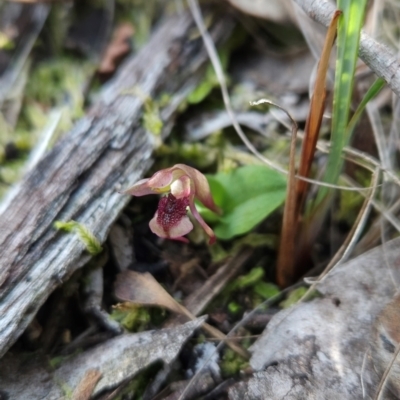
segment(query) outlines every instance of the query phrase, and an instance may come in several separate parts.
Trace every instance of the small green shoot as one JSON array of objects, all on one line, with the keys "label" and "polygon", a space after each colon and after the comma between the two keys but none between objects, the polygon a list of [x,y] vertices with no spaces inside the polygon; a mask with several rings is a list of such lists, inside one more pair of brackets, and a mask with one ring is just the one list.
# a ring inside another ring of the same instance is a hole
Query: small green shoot
[{"label": "small green shoot", "polygon": [[100,242],[88,228],[82,224],[73,220],[65,222],[63,221],[55,221],[54,225],[55,229],[64,231],[70,233],[76,233],[85,246],[88,253],[94,256],[102,252],[103,249]]},{"label": "small green shoot", "polygon": [[[299,302],[307,292],[308,288],[304,287],[300,287],[290,292],[290,293],[286,299],[280,303],[280,307],[284,308],[288,308],[295,304]],[[311,292],[304,301],[309,301],[313,299],[321,296],[319,292],[315,290],[315,291]]]},{"label": "small green shoot", "polygon": [[233,301],[228,304],[228,310],[231,314],[235,315],[240,313],[242,311],[243,307],[238,303],[234,301]]},{"label": "small green shoot", "polygon": [[[214,70],[213,66],[210,64],[207,68],[204,78],[199,84],[188,96],[186,100],[190,104],[197,104],[203,101],[210,93],[213,89],[219,86],[219,83]],[[231,48],[226,48],[219,52],[219,56],[223,70],[225,71],[227,66]]]},{"label": "small green shoot", "polygon": [[264,269],[261,267],[256,267],[251,269],[249,273],[240,277],[235,281],[236,285],[237,288],[242,289],[244,288],[253,286],[258,282],[264,277]]}]

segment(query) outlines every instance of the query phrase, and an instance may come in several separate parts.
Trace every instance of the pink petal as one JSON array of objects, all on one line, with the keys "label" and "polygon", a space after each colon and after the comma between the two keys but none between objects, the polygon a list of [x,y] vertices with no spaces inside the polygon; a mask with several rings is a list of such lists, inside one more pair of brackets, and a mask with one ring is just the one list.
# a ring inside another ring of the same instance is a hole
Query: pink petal
[{"label": "pink petal", "polygon": [[158,213],[157,211],[155,215],[149,224],[151,231],[160,237],[182,241],[188,243],[188,239],[181,237],[189,233],[193,229],[193,225],[187,216],[182,217],[178,223],[167,230],[165,230],[163,226],[159,223]]},{"label": "pink petal", "polygon": [[189,202],[190,209],[193,215],[200,224],[208,236],[210,237],[209,242],[210,245],[214,244],[216,240],[216,237],[213,231],[206,223],[198,212],[196,208],[195,207],[193,199]]},{"label": "pink petal", "polygon": [[183,175],[172,183],[171,186],[171,192],[174,197],[179,199],[185,197],[189,197],[191,193],[191,181],[189,177],[185,175]]},{"label": "pink petal", "polygon": [[149,183],[149,179],[142,179],[133,185],[133,186],[126,190],[121,192],[123,194],[129,194],[135,196],[142,196],[150,194],[154,194],[153,190],[150,188]]},{"label": "pink petal", "polygon": [[222,211],[216,206],[212,197],[209,185],[207,180],[205,176],[199,171],[195,169],[184,164],[176,164],[170,169],[179,169],[183,171],[191,179],[194,184],[195,193],[195,197],[199,199],[203,205],[210,209],[218,214]]},{"label": "pink petal", "polygon": [[159,202],[157,211],[154,217],[150,222],[150,229],[156,234],[161,237],[186,241],[187,239],[181,237],[193,229],[193,225],[187,216],[187,207],[189,203],[189,198],[187,197],[179,199],[175,198],[172,194],[170,194],[161,198]]},{"label": "pink petal", "polygon": [[131,187],[120,193],[126,194],[130,194],[134,196],[142,196],[146,195],[153,194],[165,193],[169,191],[171,182],[173,181],[173,174],[170,168],[156,172],[151,178],[141,180],[136,183]]},{"label": "pink petal", "polygon": [[169,169],[164,169],[157,172],[150,178],[149,179],[149,185],[152,189],[156,189],[155,192],[165,192],[165,190],[156,190],[159,189],[168,189],[174,178],[170,167]]}]

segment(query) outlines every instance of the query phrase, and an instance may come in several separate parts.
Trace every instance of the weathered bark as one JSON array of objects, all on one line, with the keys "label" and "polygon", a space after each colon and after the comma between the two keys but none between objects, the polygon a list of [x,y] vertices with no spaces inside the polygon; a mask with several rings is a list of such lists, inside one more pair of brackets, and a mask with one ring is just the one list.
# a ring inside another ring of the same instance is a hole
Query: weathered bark
[{"label": "weathered bark", "polygon": [[59,367],[52,371],[48,366],[48,359],[42,355],[37,355],[27,360],[24,356],[8,353],[0,362],[0,396],[7,399],[52,400],[70,398],[75,399],[83,397],[66,396],[65,389],[76,392],[84,383],[90,373],[96,371],[100,377],[99,382],[94,384],[94,389],[85,398],[94,397],[103,391],[112,389],[119,386],[156,361],[161,360],[168,365],[175,360],[182,347],[193,333],[205,321],[204,317],[173,328],[150,331],[133,334],[124,334],[67,359]]},{"label": "weathered bark", "polygon": [[[156,143],[155,137],[144,129],[141,124],[143,97],[134,93],[141,92],[154,98],[165,92],[172,96],[170,103],[159,112],[164,123],[164,134],[168,133],[177,109],[187,94],[200,80],[207,57],[201,37],[191,38],[195,26],[189,14],[182,15],[170,17],[159,27],[146,46],[137,54],[126,61],[115,78],[103,89],[97,102],[75,127],[62,138],[49,153],[24,179],[21,185],[15,189],[7,207],[0,217],[0,357],[10,347],[24,330],[50,293],[76,270],[84,265],[90,258],[83,245],[75,235],[58,232],[53,228],[53,221],[74,219],[88,227],[103,242],[111,225],[130,198],[117,193],[118,189],[125,187],[140,179],[151,163],[151,155]],[[210,31],[218,44],[229,34],[233,23],[227,18],[215,18]]]}]

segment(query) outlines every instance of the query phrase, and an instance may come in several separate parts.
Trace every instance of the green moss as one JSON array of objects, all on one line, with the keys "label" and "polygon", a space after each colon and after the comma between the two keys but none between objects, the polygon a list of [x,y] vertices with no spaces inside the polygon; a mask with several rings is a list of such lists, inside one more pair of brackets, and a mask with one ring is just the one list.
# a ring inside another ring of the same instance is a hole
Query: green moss
[{"label": "green moss", "polygon": [[157,156],[163,157],[163,168],[177,163],[182,163],[195,164],[197,168],[203,169],[208,168],[217,162],[220,151],[220,149],[215,146],[198,142],[194,143],[181,142],[174,139],[170,144],[162,144],[157,150]]},{"label": "green moss", "polygon": [[111,318],[120,323],[123,327],[131,332],[137,332],[144,331],[147,327],[151,319],[150,313],[148,309],[137,305],[124,303],[114,308],[111,314]]},{"label": "green moss", "polygon": [[33,139],[32,135],[25,131],[21,132],[16,132],[15,137],[14,143],[18,150],[22,152],[23,153],[28,153],[32,148],[33,142],[32,144]]},{"label": "green moss", "polygon": [[101,253],[103,249],[100,242],[88,228],[84,225],[73,220],[65,222],[63,221],[55,221],[54,224],[55,229],[60,230],[67,232],[76,232],[79,238],[84,244],[88,253],[94,256]]},{"label": "green moss", "polygon": [[0,50],[10,50],[14,49],[15,45],[14,41],[9,38],[5,33],[1,32],[0,33]]},{"label": "green moss", "polygon": [[[120,95],[129,95],[137,97],[143,102],[143,108],[144,108],[142,120],[143,127],[148,131],[153,134],[157,136],[161,134],[163,126],[163,122],[160,115],[160,106],[158,102],[153,99],[147,94],[138,86],[133,87],[122,91]],[[163,102],[166,101],[164,95]]]},{"label": "green moss", "polygon": [[143,127],[148,131],[155,135],[159,136],[161,134],[163,126],[163,121],[161,120],[158,107],[154,105],[145,107],[145,110],[143,114]]},{"label": "green moss", "polygon": [[164,92],[162,93],[161,93],[157,102],[160,108],[166,107],[171,101],[172,97],[169,93],[165,92]]},{"label": "green moss", "polygon": [[1,165],[0,170],[0,180],[5,183],[9,185],[14,183],[16,182],[21,178],[22,172],[23,167],[25,163],[25,158],[20,158],[22,159],[13,160],[5,162]]},{"label": "green moss", "polygon": [[248,362],[245,360],[235,352],[229,348],[225,348],[220,364],[221,372],[224,378],[231,377],[238,374],[242,370],[248,367]]},{"label": "green moss", "polygon": [[230,253],[225,250],[220,244],[221,243],[216,242],[215,244],[209,247],[209,250],[213,263],[222,261],[228,257]]},{"label": "green moss", "polygon": [[277,286],[264,280],[264,269],[261,267],[254,267],[246,274],[238,277],[230,283],[228,283],[217,298],[209,305],[208,310],[212,310],[215,308],[227,307],[228,311],[233,315],[237,315],[245,309],[248,309],[249,305],[254,308],[266,300],[277,295],[280,291]]},{"label": "green moss", "polygon": [[277,249],[278,239],[277,235],[273,234],[268,234],[250,233],[235,241],[233,249],[239,249],[239,247],[248,246],[254,248],[266,247],[272,249]]},{"label": "green moss", "polygon": [[68,357],[62,356],[57,356],[55,357],[54,357],[49,360],[49,364],[51,368],[56,369],[60,366],[61,366],[63,362],[67,359],[68,359]]},{"label": "green moss", "polygon": [[25,95],[28,102],[31,101],[40,103],[42,107],[49,107],[67,102],[71,107],[73,116],[80,117],[83,113],[83,86],[89,74],[93,71],[93,63],[59,57],[58,59],[50,61],[45,61],[37,65],[33,71],[27,84]]}]

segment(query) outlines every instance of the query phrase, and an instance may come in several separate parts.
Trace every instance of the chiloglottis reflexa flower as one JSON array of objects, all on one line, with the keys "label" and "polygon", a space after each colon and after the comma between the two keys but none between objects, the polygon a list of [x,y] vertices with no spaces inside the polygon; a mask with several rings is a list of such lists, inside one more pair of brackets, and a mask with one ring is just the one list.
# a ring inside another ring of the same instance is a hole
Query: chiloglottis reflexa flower
[{"label": "chiloglottis reflexa flower", "polygon": [[194,227],[187,214],[187,207],[189,207],[192,214],[202,227],[209,237],[209,244],[215,243],[215,235],[211,228],[207,225],[196,209],[194,201],[198,199],[204,206],[217,213],[221,213],[219,209],[215,204],[211,194],[209,185],[204,175],[197,170],[184,164],[177,164],[172,167],[158,171],[150,178],[141,180],[122,193],[137,196],[142,196],[150,194],[160,194],[164,196],[159,200],[158,209],[149,224],[151,231],[160,237],[189,242],[183,236],[190,232]]}]

